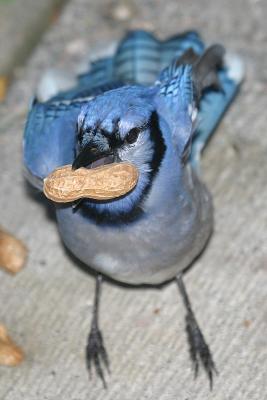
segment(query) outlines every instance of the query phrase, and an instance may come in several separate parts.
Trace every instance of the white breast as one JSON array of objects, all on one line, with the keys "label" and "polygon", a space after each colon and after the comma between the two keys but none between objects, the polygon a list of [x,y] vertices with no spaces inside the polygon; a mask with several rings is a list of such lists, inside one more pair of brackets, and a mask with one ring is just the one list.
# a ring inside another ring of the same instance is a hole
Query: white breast
[{"label": "white breast", "polygon": [[71,207],[58,209],[57,214],[60,233],[67,247],[83,262],[96,270],[117,280],[131,284],[159,284],[176,276],[178,272],[187,267],[203,248],[209,237],[212,229],[212,208],[211,199],[206,189],[199,181],[196,176],[189,174],[186,179],[187,189],[185,196],[181,195],[170,199],[169,205],[166,201],[161,207],[154,207],[150,201],[152,213],[148,208],[144,219],[119,227],[110,227],[97,225],[93,222],[77,213],[73,213]]}]

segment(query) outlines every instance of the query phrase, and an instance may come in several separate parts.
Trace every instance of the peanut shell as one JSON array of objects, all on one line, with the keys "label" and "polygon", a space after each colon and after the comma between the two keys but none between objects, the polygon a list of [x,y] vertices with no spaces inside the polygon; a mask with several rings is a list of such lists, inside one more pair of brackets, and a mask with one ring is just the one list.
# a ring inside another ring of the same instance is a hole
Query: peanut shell
[{"label": "peanut shell", "polygon": [[136,185],[139,176],[137,168],[133,165],[129,163],[113,163],[90,169],[82,168],[72,170],[71,164],[59,168],[54,171],[44,179],[44,185],[43,189],[45,196],[55,202],[62,203],[71,202],[83,198],[89,198],[97,200],[110,200],[124,195],[133,189]]},{"label": "peanut shell", "polygon": [[24,355],[22,351],[12,340],[9,336],[6,329],[3,325],[0,325],[0,365],[11,366],[15,366],[22,362],[24,358]]},{"label": "peanut shell", "polygon": [[7,270],[10,273],[14,274],[20,271],[24,265],[27,255],[27,249],[23,243],[12,235],[5,231],[0,228],[0,266]]}]

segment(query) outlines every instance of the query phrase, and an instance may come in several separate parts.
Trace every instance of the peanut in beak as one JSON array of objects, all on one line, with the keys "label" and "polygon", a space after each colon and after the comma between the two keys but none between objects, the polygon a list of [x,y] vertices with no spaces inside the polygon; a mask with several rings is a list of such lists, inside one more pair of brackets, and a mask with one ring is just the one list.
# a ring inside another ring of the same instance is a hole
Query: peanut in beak
[{"label": "peanut in beak", "polygon": [[86,198],[97,200],[109,200],[120,197],[128,193],[136,186],[139,175],[137,168],[133,165],[129,163],[113,163],[90,169],[82,168],[73,170],[71,165],[67,165],[56,169],[46,178],[44,180],[44,184],[43,191],[46,197],[55,202],[62,203],[72,202],[79,199]]}]

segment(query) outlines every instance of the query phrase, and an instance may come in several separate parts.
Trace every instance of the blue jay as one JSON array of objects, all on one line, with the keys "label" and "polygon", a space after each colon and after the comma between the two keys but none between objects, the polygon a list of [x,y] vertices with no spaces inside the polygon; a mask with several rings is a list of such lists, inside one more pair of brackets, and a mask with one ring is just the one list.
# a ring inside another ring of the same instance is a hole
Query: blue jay
[{"label": "blue jay", "polygon": [[203,250],[211,234],[213,225],[213,213],[211,196],[200,178],[199,165],[200,154],[222,116],[235,95],[242,80],[242,64],[237,56],[226,54],[222,45],[213,45],[207,49],[197,32],[186,32],[161,41],[145,31],[132,31],[119,44],[115,54],[92,63],[89,72],[79,76],[77,85],[68,91],[62,92],[45,102],[33,101],[28,117],[24,138],[24,162],[27,179],[42,191],[43,179],[57,167],[71,163],[74,170],[81,167],[91,168],[114,162],[129,162],[135,165],[139,172],[139,179],[135,188],[129,193],[117,199],[106,201],[98,201],[88,198],[73,204],[55,205],[60,235],[68,249],[84,263],[96,271],[96,288],[92,322],[86,350],[87,365],[89,370],[94,366],[105,387],[105,368],[109,370],[109,362],[98,320],[98,313],[102,275],[132,285],[158,285],[176,279],[186,310],[186,327],[190,348],[190,355],[197,375],[199,364],[205,368],[211,386],[216,369],[211,352],[194,315],[182,277],[185,270]]}]

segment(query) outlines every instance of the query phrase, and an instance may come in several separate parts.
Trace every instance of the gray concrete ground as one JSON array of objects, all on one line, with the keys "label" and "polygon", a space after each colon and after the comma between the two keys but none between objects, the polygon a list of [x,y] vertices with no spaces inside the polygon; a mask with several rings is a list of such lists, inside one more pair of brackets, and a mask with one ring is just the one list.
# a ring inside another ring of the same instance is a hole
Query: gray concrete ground
[{"label": "gray concrete ground", "polygon": [[[266,181],[267,171],[266,92],[267,80],[266,33],[267,3],[259,0],[176,1],[172,0],[123,1],[124,12],[114,1],[99,1],[73,0],[65,9],[58,23],[45,36],[25,67],[19,73],[6,102],[0,109],[1,202],[0,207],[1,222],[26,242],[30,250],[28,265],[19,275],[13,278],[1,272],[1,321],[8,326],[14,339],[23,347],[27,355],[26,362],[16,369],[0,367],[0,398],[6,400],[48,400],[123,399],[258,400],[266,399],[267,387],[267,306],[266,302],[267,272],[267,188]],[[246,80],[239,96],[220,126],[205,153],[203,161],[204,177],[213,194],[215,207],[215,232],[207,249],[185,278],[200,323],[211,346],[220,373],[215,382],[214,391],[210,393],[205,375],[201,372],[197,381],[193,380],[184,328],[184,311],[174,283],[159,290],[131,290],[109,284],[104,287],[101,308],[101,323],[111,361],[112,374],[108,379],[109,387],[106,392],[98,380],[89,381],[84,361],[84,348],[88,332],[93,298],[94,281],[66,253],[60,242],[56,226],[47,209],[25,189],[21,169],[21,139],[27,104],[42,71],[48,67],[76,68],[87,54],[121,36],[126,28],[145,27],[157,32],[161,37],[193,27],[200,30],[207,42],[218,41],[242,55],[246,66]]]},{"label": "gray concrete ground", "polygon": [[25,58],[32,48],[38,41],[41,35],[46,28],[56,17],[63,0],[48,0],[44,1],[28,0],[0,0],[0,55],[0,76],[5,76],[10,77],[13,73],[14,67],[15,67],[25,60]]}]

